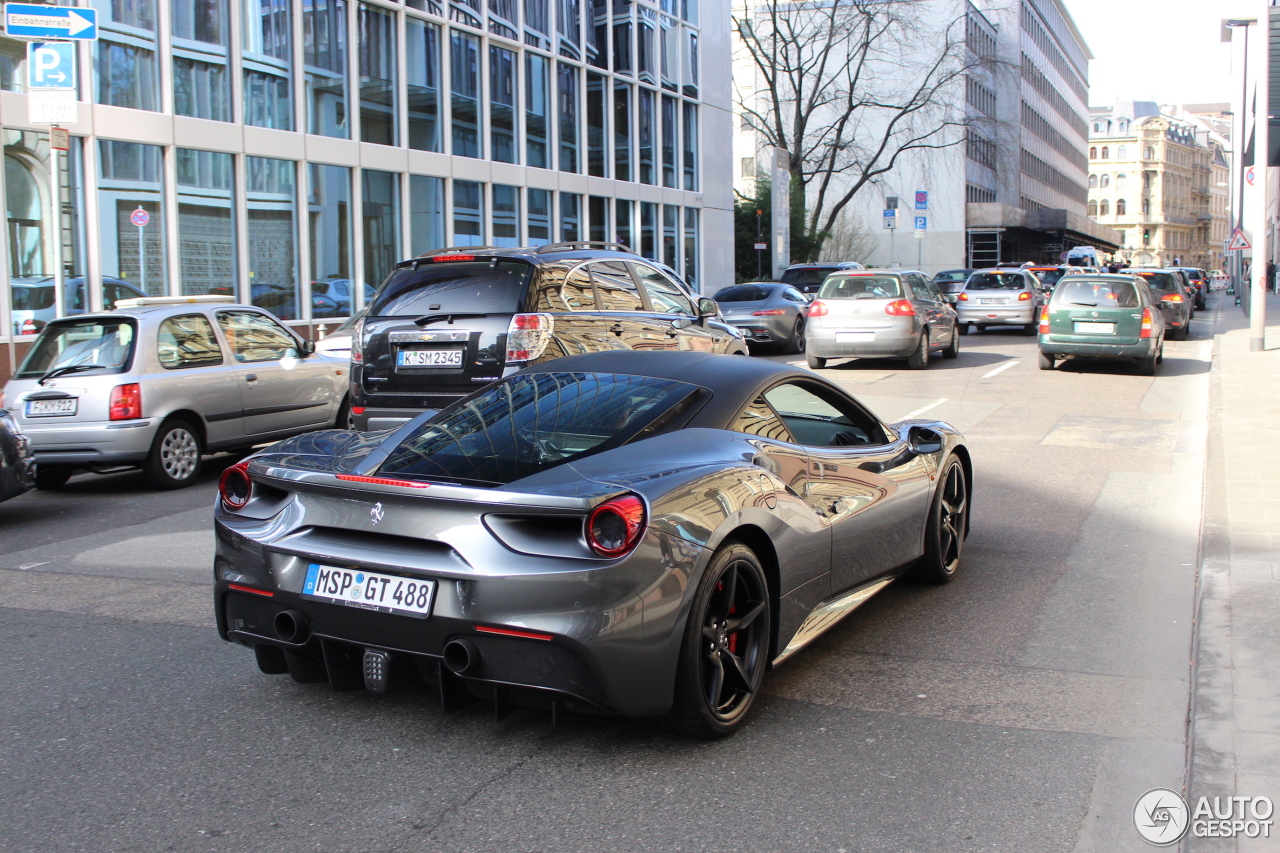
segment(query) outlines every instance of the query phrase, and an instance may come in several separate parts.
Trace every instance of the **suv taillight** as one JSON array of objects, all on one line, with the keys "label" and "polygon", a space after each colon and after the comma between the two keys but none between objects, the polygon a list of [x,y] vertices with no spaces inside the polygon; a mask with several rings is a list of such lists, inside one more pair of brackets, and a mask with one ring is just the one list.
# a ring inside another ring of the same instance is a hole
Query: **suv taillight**
[{"label": "suv taillight", "polygon": [[233,511],[243,508],[249,501],[252,495],[252,481],[248,472],[247,460],[225,469],[219,480],[219,494],[224,507]]},{"label": "suv taillight", "polygon": [[806,308],[806,315],[809,317],[822,317],[829,315],[829,308],[821,301],[815,300]]},{"label": "suv taillight", "polygon": [[614,499],[594,509],[586,521],[586,538],[593,551],[603,557],[620,557],[631,551],[638,543],[646,527],[646,509],[642,499],[632,493]]},{"label": "suv taillight", "polygon": [[142,405],[140,385],[136,383],[131,383],[117,386],[111,392],[109,408],[109,419],[113,421],[135,419],[142,417]]},{"label": "suv taillight", "polygon": [[350,361],[353,364],[362,364],[363,360],[363,349],[364,343],[363,339],[364,319],[360,318],[353,327],[351,344]]},{"label": "suv taillight", "polygon": [[554,328],[554,318],[547,314],[517,314],[512,317],[507,334],[507,345],[506,360],[507,364],[533,361],[541,356],[550,342]]}]

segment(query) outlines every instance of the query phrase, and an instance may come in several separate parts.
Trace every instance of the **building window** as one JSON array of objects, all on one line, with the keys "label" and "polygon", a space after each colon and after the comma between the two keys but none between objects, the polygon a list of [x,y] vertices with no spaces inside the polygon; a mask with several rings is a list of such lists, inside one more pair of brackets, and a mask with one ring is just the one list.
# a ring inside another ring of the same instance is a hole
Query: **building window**
[{"label": "building window", "polygon": [[[400,247],[400,174],[376,170],[362,169],[363,270],[364,298],[370,296],[378,284],[394,270],[395,266],[402,258]],[[334,316],[346,316],[359,307],[348,303],[339,307],[343,312]]]},{"label": "building window", "polygon": [[558,63],[557,84],[558,121],[560,138],[558,167],[562,172],[579,172],[578,152],[579,148],[579,107],[578,103],[579,71],[577,67],[563,62]]},{"label": "building window", "polygon": [[679,207],[672,205],[662,205],[663,218],[662,227],[662,262],[674,269],[678,268],[679,215],[680,211]]},{"label": "building window", "polygon": [[561,220],[561,240],[568,242],[581,240],[580,220],[581,208],[581,195],[561,192],[560,196]]},{"label": "building window", "polygon": [[549,88],[550,60],[537,54],[527,53],[525,59],[526,76],[525,99],[526,125],[525,129],[527,165],[539,168],[550,168],[548,148],[548,137],[550,117],[549,107],[550,99]]},{"label": "building window", "polygon": [[1099,207],[1099,216],[1106,216],[1110,215],[1110,205],[1109,200],[1102,200]]},{"label": "building window", "polygon": [[229,154],[178,148],[176,154],[178,201],[179,258],[181,295],[219,294],[238,302],[237,282],[238,278],[235,238],[233,192],[233,156]]},{"label": "building window", "polygon": [[419,175],[411,175],[409,200],[410,208],[410,224],[411,256],[416,257],[424,253],[447,247],[445,221],[444,178]]},{"label": "building window", "polygon": [[632,86],[624,82],[614,82],[614,161],[615,179],[622,181],[632,181],[633,177],[631,168],[632,158]]},{"label": "building window", "polygon": [[480,245],[484,244],[483,227],[484,212],[483,205],[483,185],[477,182],[460,180],[453,180],[453,212],[454,246]]},{"label": "building window", "polygon": [[1127,173],[1121,173],[1117,175],[1115,186],[1118,188],[1127,188]]},{"label": "building window", "polygon": [[1104,174],[1100,176],[1099,183],[1099,188],[1109,188],[1111,181],[1109,174]]},{"label": "building window", "polygon": [[532,245],[541,245],[553,242],[552,231],[552,192],[548,190],[528,188],[526,194],[528,242]]},{"label": "building window", "polygon": [[517,83],[516,78],[517,56],[515,52],[492,45],[489,50],[489,64],[490,86],[488,94],[490,108],[491,130],[491,158],[497,162],[518,163],[516,140],[516,103]]},{"label": "building window", "polygon": [[292,95],[293,67],[293,48],[291,6],[290,0],[242,0],[242,41],[241,50],[244,86],[244,124],[286,130],[294,130]]},{"label": "building window", "polygon": [[494,184],[491,188],[492,196],[492,245],[500,247],[513,247],[521,245],[520,234],[520,210],[519,199],[520,191],[519,187]]},{"label": "building window", "polygon": [[1143,172],[1143,189],[1150,189],[1152,186],[1152,173],[1148,172]]},{"label": "building window", "polygon": [[170,0],[173,59],[174,114],[223,121],[232,121],[230,81],[227,71],[228,19],[227,0]]},{"label": "building window", "polygon": [[1090,147],[1089,152],[1089,159],[1097,159],[1097,147]]},{"label": "building window", "polygon": [[410,148],[438,152],[443,150],[440,129],[440,27],[411,17],[406,17],[406,71],[408,119],[408,144]]},{"label": "building window", "polygon": [[643,257],[658,261],[657,236],[657,226],[658,204],[648,202],[641,202],[641,230],[640,253]]},{"label": "building window", "polygon": [[639,179],[642,184],[656,184],[655,158],[656,116],[656,93],[642,86],[639,90],[639,116],[638,131],[639,153]]},{"label": "building window", "polygon": [[610,212],[610,199],[605,197],[592,195],[588,197],[588,240],[604,243],[610,242],[609,216]]},{"label": "building window", "polygon": [[[99,140],[99,176],[98,189],[101,220],[101,260],[104,277],[114,276],[133,284],[149,296],[167,295],[167,268],[162,147],[119,141]],[[143,227],[132,222],[134,211],[144,210],[150,219]]]},{"label": "building window", "polygon": [[[298,283],[297,268],[297,216],[296,167],[292,161],[249,156],[245,158],[247,200],[249,284],[251,304],[271,311],[283,319],[295,319],[299,316],[297,308]],[[334,234],[333,239],[340,239],[340,235]],[[316,278],[314,266],[311,275]]]},{"label": "building window", "polygon": [[309,133],[340,138],[350,138],[350,131],[347,115],[349,77],[347,63],[347,35],[346,0],[303,0],[303,47],[306,72],[306,93]]},{"label": "building window", "polygon": [[683,175],[683,188],[688,191],[698,190],[697,158],[698,134],[698,108],[694,103],[683,102],[682,149]]},{"label": "building window", "polygon": [[697,267],[699,228],[699,210],[688,206],[685,210],[685,228],[684,277],[686,281],[694,291],[698,293],[698,280]]},{"label": "building window", "polygon": [[358,8],[360,96],[360,137],[362,141],[390,145],[397,145],[396,96],[398,71],[396,21],[394,14],[363,3]]},{"label": "building window", "polygon": [[614,241],[627,248],[628,251],[634,251],[633,212],[634,202],[626,199],[617,199],[615,205],[615,232]]},{"label": "building window", "polygon": [[159,111],[158,75],[155,52],[149,49],[115,42],[103,38],[97,41],[97,74],[98,88],[97,101],[101,104],[153,111]]},{"label": "building window", "polygon": [[1141,212],[1144,217],[1150,215],[1150,201],[1144,198],[1141,204]]},{"label": "building window", "polygon": [[1143,147],[1143,159],[1150,160],[1155,158],[1154,147],[1149,145]]},{"label": "building window", "polygon": [[1098,179],[1097,175],[1091,174],[1088,179],[1088,185],[1090,189],[1094,189],[1098,187]]},{"label": "building window", "polygon": [[1119,199],[1116,203],[1116,215],[1121,216],[1127,214],[1127,203],[1125,199]]},{"label": "building window", "polygon": [[480,93],[480,38],[455,29],[450,31],[451,39],[451,71],[452,155],[476,158],[481,158],[481,134],[479,101]]},{"label": "building window", "polygon": [[308,210],[311,277],[313,281],[330,283],[354,281],[352,250],[354,224],[352,218],[352,177],[350,168],[329,165],[309,164]]},{"label": "building window", "polygon": [[1119,145],[1117,148],[1116,157],[1121,160],[1127,159],[1127,147],[1123,145]]},{"label": "building window", "polygon": [[677,178],[678,170],[677,140],[678,136],[678,111],[676,99],[665,95],[661,98],[661,146],[662,186],[672,188],[678,188]]},{"label": "building window", "polygon": [[1087,206],[1087,216],[1093,217],[1098,215],[1098,206],[1096,201],[1090,200]]},{"label": "building window", "polygon": [[1103,146],[1100,153],[1102,159],[1109,159],[1109,147]]},{"label": "building window", "polygon": [[588,73],[586,87],[587,159],[587,171],[589,175],[600,177],[608,177],[608,140],[606,122],[606,78],[593,73]]}]

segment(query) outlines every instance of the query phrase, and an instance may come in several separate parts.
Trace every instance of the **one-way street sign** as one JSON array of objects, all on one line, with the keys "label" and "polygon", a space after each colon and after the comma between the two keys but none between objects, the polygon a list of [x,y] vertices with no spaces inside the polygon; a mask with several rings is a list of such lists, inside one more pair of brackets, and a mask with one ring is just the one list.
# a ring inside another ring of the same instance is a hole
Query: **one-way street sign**
[{"label": "one-way street sign", "polygon": [[97,40],[97,10],[92,8],[12,3],[5,3],[5,28],[7,36],[23,38]]}]

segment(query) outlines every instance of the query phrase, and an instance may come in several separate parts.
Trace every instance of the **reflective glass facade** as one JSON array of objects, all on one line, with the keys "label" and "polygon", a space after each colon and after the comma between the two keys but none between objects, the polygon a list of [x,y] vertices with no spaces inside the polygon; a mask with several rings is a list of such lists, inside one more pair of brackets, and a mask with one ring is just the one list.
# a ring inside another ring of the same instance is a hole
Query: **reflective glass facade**
[{"label": "reflective glass facade", "polygon": [[[60,267],[68,280],[80,278],[60,311],[98,309],[123,295],[220,294],[269,309],[289,323],[327,322],[358,312],[397,260],[450,245],[534,246],[557,240],[619,242],[698,280],[703,200],[699,38],[696,1],[605,0],[95,0],[102,37],[84,49],[79,82],[81,123],[71,126],[72,150],[59,153],[62,217],[53,214],[47,129],[27,124],[21,105],[0,117],[5,156],[0,188],[6,204],[0,342],[34,331],[17,305],[37,302],[24,287]],[[0,36],[0,93],[24,99],[25,44]]]}]

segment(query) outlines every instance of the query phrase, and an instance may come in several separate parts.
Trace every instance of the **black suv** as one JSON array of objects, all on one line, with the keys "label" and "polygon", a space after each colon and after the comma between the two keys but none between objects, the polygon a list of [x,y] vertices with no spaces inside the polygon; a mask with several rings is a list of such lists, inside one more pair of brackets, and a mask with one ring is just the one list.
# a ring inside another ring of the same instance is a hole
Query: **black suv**
[{"label": "black suv", "polygon": [[747,348],[738,330],[719,319],[715,301],[690,295],[684,285],[653,263],[614,244],[575,242],[528,248],[467,247],[439,250],[399,263],[369,303],[366,317],[353,330],[351,384],[352,421],[357,430],[392,428],[426,410],[441,409],[478,388],[526,366],[569,355],[614,349],[667,351],[690,350],[747,355]]},{"label": "black suv", "polygon": [[865,268],[862,264],[855,262],[816,262],[814,263],[794,264],[788,267],[781,275],[780,281],[790,285],[803,293],[812,295],[817,293],[830,273],[848,270],[860,270]]}]

